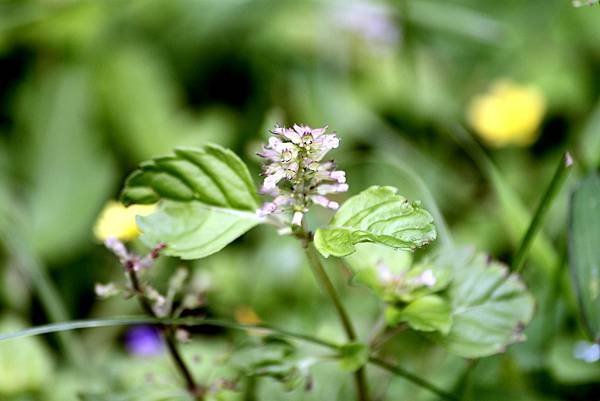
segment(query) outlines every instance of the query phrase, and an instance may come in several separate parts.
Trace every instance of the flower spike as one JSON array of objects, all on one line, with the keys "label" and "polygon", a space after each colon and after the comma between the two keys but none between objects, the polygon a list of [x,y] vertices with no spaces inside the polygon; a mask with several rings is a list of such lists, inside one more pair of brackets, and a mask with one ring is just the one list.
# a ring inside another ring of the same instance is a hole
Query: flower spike
[{"label": "flower spike", "polygon": [[272,202],[267,202],[256,212],[262,217],[272,214],[286,214],[292,225],[300,227],[304,215],[313,204],[336,210],[340,204],[327,198],[326,194],[346,192],[348,188],[345,171],[337,170],[334,161],[321,161],[330,150],[339,147],[339,139],[335,133],[326,133],[327,127],[315,128],[300,124],[294,124],[292,128],[281,127],[276,125],[268,142],[258,154],[265,162],[262,175],[265,177],[260,192],[273,197]]}]

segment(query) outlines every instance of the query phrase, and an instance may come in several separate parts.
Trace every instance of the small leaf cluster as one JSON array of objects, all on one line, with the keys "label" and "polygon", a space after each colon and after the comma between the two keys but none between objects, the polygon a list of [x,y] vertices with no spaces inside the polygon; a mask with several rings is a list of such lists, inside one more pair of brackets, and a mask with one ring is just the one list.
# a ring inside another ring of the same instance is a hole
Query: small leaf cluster
[{"label": "small leaf cluster", "polygon": [[[455,354],[468,358],[481,357],[503,352],[510,343],[523,340],[522,330],[533,317],[534,301],[517,275],[510,274],[506,266],[468,248],[442,250],[432,257],[413,264],[411,255],[374,244],[359,245],[357,252],[344,259],[355,273],[355,283],[368,286],[385,304],[385,321],[392,328],[404,323],[416,331],[429,332],[429,337]],[[419,279],[427,271],[432,279],[427,286]],[[381,269],[386,269],[386,276],[382,277]],[[415,279],[420,282],[415,285]]]}]

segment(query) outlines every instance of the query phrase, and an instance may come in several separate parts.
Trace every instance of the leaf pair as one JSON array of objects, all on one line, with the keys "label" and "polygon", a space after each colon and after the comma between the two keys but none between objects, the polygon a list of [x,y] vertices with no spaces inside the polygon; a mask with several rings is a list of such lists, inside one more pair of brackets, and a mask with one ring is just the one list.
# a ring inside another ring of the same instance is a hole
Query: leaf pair
[{"label": "leaf pair", "polygon": [[[199,149],[178,149],[173,156],[157,158],[143,164],[128,178],[121,200],[126,204],[147,204],[163,200],[159,211],[152,215],[138,218],[138,223],[143,233],[142,239],[149,247],[163,241],[168,245],[165,253],[187,259],[201,258],[216,252],[264,220],[257,216],[258,201],[255,187],[245,164],[233,152],[215,145],[206,145]],[[353,253],[355,244],[363,242],[375,242],[402,249],[413,249],[427,244],[436,238],[436,234],[431,215],[416,203],[411,204],[391,187],[372,187],[348,200],[335,215],[329,227],[317,230],[315,237],[315,246],[325,256],[343,256]]]}]

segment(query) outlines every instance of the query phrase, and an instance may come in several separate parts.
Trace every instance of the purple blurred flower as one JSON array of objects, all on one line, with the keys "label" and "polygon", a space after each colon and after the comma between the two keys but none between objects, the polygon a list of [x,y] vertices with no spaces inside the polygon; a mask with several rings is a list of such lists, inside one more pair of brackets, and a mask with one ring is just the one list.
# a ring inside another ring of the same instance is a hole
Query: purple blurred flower
[{"label": "purple blurred flower", "polygon": [[358,36],[372,47],[384,49],[393,47],[399,42],[401,34],[394,20],[392,10],[388,5],[382,3],[370,1],[358,0],[359,1],[343,2],[334,3],[333,10],[333,22],[341,28]]},{"label": "purple blurred flower", "polygon": [[149,326],[136,326],[128,330],[125,335],[125,346],[127,351],[131,354],[143,356],[153,356],[161,353],[163,348],[163,342],[159,331],[155,327]]}]

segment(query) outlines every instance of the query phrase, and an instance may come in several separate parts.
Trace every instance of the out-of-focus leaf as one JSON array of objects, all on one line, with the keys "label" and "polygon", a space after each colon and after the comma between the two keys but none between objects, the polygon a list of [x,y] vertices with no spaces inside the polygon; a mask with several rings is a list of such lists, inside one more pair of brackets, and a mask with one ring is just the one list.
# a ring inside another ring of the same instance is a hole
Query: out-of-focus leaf
[{"label": "out-of-focus leaf", "polygon": [[[50,353],[40,340],[36,338],[28,338],[12,343],[4,343],[0,344],[0,394],[7,395],[38,389],[49,379],[53,369],[53,364]],[[4,317],[0,322],[0,329],[2,332],[13,331],[23,327],[15,318],[9,317]]]},{"label": "out-of-focus leaf", "polygon": [[516,274],[510,274],[507,267],[497,262],[491,261],[485,254],[477,254],[470,249],[454,250],[440,256],[436,264],[447,265],[453,272],[453,279],[448,289],[448,295],[452,310],[453,324],[447,336],[436,336],[437,340],[451,352],[466,358],[474,358],[487,356],[502,352],[512,343],[523,339],[522,331],[533,317],[534,299]]},{"label": "out-of-focus leaf", "polygon": [[28,29],[24,29],[21,34],[28,40],[46,48],[62,50],[80,54],[90,51],[90,47],[97,46],[99,38],[104,31],[105,22],[109,17],[107,3],[85,2],[66,2],[52,8],[49,4],[37,4],[38,8],[29,10],[31,19],[36,20],[34,24],[29,25]]},{"label": "out-of-focus leaf", "polygon": [[403,308],[391,306],[386,309],[386,320],[389,325],[394,326],[401,322],[406,322],[411,328],[421,331],[438,331],[445,335],[449,333],[452,323],[451,308],[447,301],[436,295],[427,295],[413,301]]},{"label": "out-of-focus leaf", "polygon": [[26,209],[31,220],[27,227],[36,249],[43,257],[53,259],[62,258],[70,252],[74,252],[91,236],[90,228],[98,211],[105,200],[115,177],[114,164],[101,144],[93,123],[91,86],[89,73],[81,68],[71,68],[55,71],[47,71],[41,79],[30,82],[24,89],[18,103],[18,116],[19,128],[25,132],[16,144],[16,155],[27,178]]},{"label": "out-of-focus leaf", "polygon": [[600,135],[598,134],[600,131],[600,103],[598,103],[593,112],[587,121],[579,137],[579,152],[581,158],[586,164],[588,166],[592,168],[596,168],[600,166]]},{"label": "out-of-focus leaf", "polygon": [[166,243],[168,247],[164,250],[165,254],[180,257],[184,259],[195,259],[204,257],[217,252],[234,240],[262,221],[254,215],[248,212],[239,212],[235,213],[227,209],[207,208],[199,202],[194,201],[185,203],[177,202],[166,202],[162,204],[157,212],[148,216],[139,216],[137,222],[143,234],[141,240],[149,246],[154,246],[159,243]]},{"label": "out-of-focus leaf", "polygon": [[[344,258],[355,274],[353,280],[356,283],[365,285],[375,292],[383,301],[391,303],[399,302],[404,303],[411,302],[418,298],[440,291],[446,288],[451,278],[451,272],[447,269],[437,266],[430,260],[425,260],[413,266],[411,262],[412,257],[411,252],[394,249],[380,244],[368,243],[356,244],[357,251]],[[423,282],[424,276],[433,282]]]},{"label": "out-of-focus leaf", "polygon": [[398,274],[407,271],[410,267],[412,263],[412,254],[408,251],[396,249],[373,243],[361,243],[355,245],[355,252],[345,257],[344,259],[352,270],[356,273],[367,269],[371,269],[379,263],[384,263],[394,273]]},{"label": "out-of-focus leaf", "polygon": [[128,178],[122,193],[122,199],[125,204],[140,203],[153,203],[163,199],[171,202],[163,202],[155,214],[138,218],[139,226],[143,233],[142,240],[152,247],[160,242],[167,243],[166,254],[191,259],[204,257],[218,251],[254,226],[262,222],[255,212],[258,206],[256,192],[246,165],[232,152],[217,145],[207,145],[199,149],[177,149],[174,156],[157,158],[143,164]]},{"label": "out-of-focus leaf", "polygon": [[140,45],[134,48],[120,46],[113,50],[110,57],[105,58],[97,70],[97,86],[100,97],[102,109],[111,125],[115,142],[136,160],[143,160],[168,151],[174,144],[174,140],[181,132],[182,127],[177,108],[176,100],[177,98],[176,89],[160,54],[149,51]]},{"label": "out-of-focus leaf", "polygon": [[357,370],[366,364],[368,360],[369,355],[369,351],[368,347],[364,344],[356,342],[345,344],[339,347],[339,354],[340,358],[339,362],[341,369],[352,372]]},{"label": "out-of-focus leaf", "polygon": [[432,216],[417,203],[410,203],[403,197],[397,194],[397,188],[374,186],[347,200],[338,211],[327,228],[317,230],[315,236],[315,246],[323,256],[347,256],[355,251],[354,245],[363,242],[375,242],[399,249],[413,250],[427,244],[437,238]]},{"label": "out-of-focus leaf", "polygon": [[408,12],[408,17],[411,22],[433,29],[446,31],[450,33],[460,35],[472,40],[480,41],[486,43],[497,43],[502,37],[504,33],[504,28],[498,20],[494,19],[487,15],[460,5],[456,3],[448,3],[428,0],[411,3]]},{"label": "out-of-focus leaf", "polygon": [[288,392],[302,386],[308,378],[308,368],[314,363],[314,359],[298,359],[296,353],[296,347],[288,341],[279,337],[268,336],[261,339],[260,343],[251,343],[236,351],[232,358],[232,363],[247,377],[266,377],[279,381]]},{"label": "out-of-focus leaf", "polygon": [[600,341],[600,177],[594,172],[584,179],[573,194],[571,202],[571,210],[569,240],[569,261],[573,280],[578,296],[582,317],[589,335],[596,341]]}]

